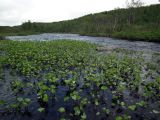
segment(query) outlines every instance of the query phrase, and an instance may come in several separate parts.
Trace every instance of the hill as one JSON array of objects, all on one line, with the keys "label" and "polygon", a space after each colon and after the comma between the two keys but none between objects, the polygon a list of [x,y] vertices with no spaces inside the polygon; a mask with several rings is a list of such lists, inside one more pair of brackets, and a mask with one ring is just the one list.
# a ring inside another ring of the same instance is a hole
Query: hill
[{"label": "hill", "polygon": [[27,34],[46,33],[77,33],[82,35],[101,36],[113,37],[117,38],[135,40],[140,40],[149,41],[160,42],[160,4],[156,4],[158,5],[153,5],[135,8],[122,9],[118,9],[94,14],[90,14],[76,19],[64,21],[49,23],[39,23],[33,22],[35,23],[29,22],[31,21],[26,22],[19,26],[9,27],[0,27],[0,34],[3,35],[23,35]]}]

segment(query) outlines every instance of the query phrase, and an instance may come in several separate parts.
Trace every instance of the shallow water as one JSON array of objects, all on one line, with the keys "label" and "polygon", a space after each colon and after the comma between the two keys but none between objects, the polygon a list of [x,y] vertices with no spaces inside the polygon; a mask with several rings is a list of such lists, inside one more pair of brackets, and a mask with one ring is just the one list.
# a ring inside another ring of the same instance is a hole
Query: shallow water
[{"label": "shallow water", "polygon": [[[103,54],[108,54],[108,52],[112,54],[116,54],[120,57],[127,55],[132,58],[143,58],[146,60],[143,62],[150,62],[154,64],[158,67],[160,66],[160,44],[156,43],[147,42],[135,41],[137,42],[132,42],[125,40],[120,40],[109,38],[103,37],[99,37],[81,36],[77,34],[50,34],[47,33],[38,35],[20,36],[11,36],[7,39],[22,41],[28,40],[33,41],[42,41],[62,39],[69,39],[76,40],[87,41],[101,45],[108,46],[112,46],[115,48],[124,48],[124,50],[122,49],[116,49],[112,51],[103,51],[98,53]],[[52,120],[58,120],[60,117],[60,113],[57,112],[58,108],[62,107],[63,106],[68,110],[66,111],[73,112],[71,109],[76,103],[72,101],[70,102],[64,102],[63,99],[64,97],[67,93],[68,89],[67,87],[60,84],[57,88],[57,91],[55,97],[56,97],[55,101],[49,100],[48,104],[46,105],[47,111],[43,113],[39,113],[37,110],[40,106],[39,101],[35,98],[37,98],[37,93],[32,89],[31,88],[32,93],[28,89],[24,89],[26,93],[21,97],[28,97],[32,99],[32,103],[30,104],[29,109],[31,113],[23,113],[19,114],[13,113],[4,113],[2,117],[0,119],[16,120],[20,120],[22,119],[26,120],[30,119],[37,120],[45,120],[43,119]],[[149,101],[149,108],[145,110],[141,108],[134,112],[129,114],[132,116],[132,119],[157,119],[159,118],[157,114],[155,114],[151,113],[152,109],[158,110],[159,112],[159,109],[157,105],[158,103],[153,104],[152,101]],[[15,100],[16,99],[14,94],[10,88],[10,80],[19,79],[17,78],[16,78],[10,74],[10,72],[6,70],[5,73],[5,80],[8,81],[3,83],[2,82],[4,91],[2,93],[0,90],[0,97],[3,96],[2,100],[6,100],[11,102]],[[104,107],[108,106],[112,112],[114,116],[110,116],[107,118],[112,120],[116,113],[117,110],[119,115],[124,114],[123,112],[118,105],[114,108],[111,107],[112,96],[110,91],[105,91],[107,92],[101,92],[102,96],[105,98],[107,98],[106,103],[101,105],[100,107]],[[104,114],[103,113],[99,116],[95,115],[97,109],[101,112],[100,108],[98,106],[95,111],[94,106],[89,106],[85,109],[89,119],[95,120],[100,119],[98,120],[104,119],[106,118]],[[139,102],[134,96],[134,94],[130,96],[130,91],[124,91],[123,96],[124,94],[124,102],[127,104],[131,104],[134,102]],[[81,96],[87,96],[91,92],[87,89],[85,90],[84,90]],[[83,74],[81,74],[78,83],[80,84],[79,87],[83,86],[83,81],[81,81],[83,77],[84,78]],[[143,73],[144,75],[149,73],[148,72],[144,67]],[[153,77],[159,75],[159,73],[155,72],[153,72],[157,75],[151,75]],[[19,80],[24,80],[20,76]],[[147,79],[152,80],[155,78],[149,79],[151,78]],[[136,50],[137,52],[133,51],[131,50]],[[70,119],[76,119],[74,117]],[[0,112],[4,112],[2,111],[0,110]],[[141,51],[143,52],[138,52]]]},{"label": "shallow water", "polygon": [[100,45],[111,46],[118,48],[123,48],[132,50],[145,51],[149,51],[160,52],[160,44],[158,43],[146,42],[138,41],[130,42],[132,41],[118,39],[103,37],[96,37],[86,36],[82,36],[78,34],[66,34],[50,33],[43,33],[45,34],[36,35],[20,36],[7,36],[7,39],[14,40],[25,41],[23,40],[38,41],[44,41],[51,40],[64,39],[79,40],[84,41],[88,41],[94,43],[96,43]]}]

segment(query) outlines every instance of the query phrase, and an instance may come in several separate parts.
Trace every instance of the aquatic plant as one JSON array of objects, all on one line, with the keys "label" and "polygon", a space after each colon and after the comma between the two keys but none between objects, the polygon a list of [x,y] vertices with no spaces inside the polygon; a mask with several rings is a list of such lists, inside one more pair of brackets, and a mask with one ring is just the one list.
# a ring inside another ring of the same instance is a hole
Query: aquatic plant
[{"label": "aquatic plant", "polygon": [[[4,41],[1,45],[6,47],[1,47],[2,51],[5,51],[5,58],[0,60],[0,79],[4,79],[0,83],[2,87],[2,91],[6,92],[6,86],[13,98],[11,103],[8,98],[0,100],[0,104],[3,110],[11,111],[9,115],[15,112],[19,115],[19,113],[24,113],[24,111],[31,111],[30,114],[37,114],[39,117],[43,111],[46,116],[48,112],[53,111],[58,115],[57,119],[83,119],[81,120],[89,119],[90,116],[96,119],[106,119],[111,118],[119,120],[123,119],[125,120],[132,119],[133,115],[138,114],[137,116],[142,116],[145,114],[137,112],[139,109],[149,114],[146,115],[151,115],[156,119],[159,112],[159,108],[152,108],[150,100],[154,106],[158,106],[159,102],[160,88],[160,79],[159,75],[154,68],[156,66],[149,66],[147,72],[144,76],[143,73],[144,69],[147,63],[138,58],[129,57],[128,54],[134,53],[128,51],[124,52],[128,55],[117,56],[116,52],[121,52],[120,50],[110,54],[99,54],[96,50],[96,45],[84,42],[76,41],[70,41],[60,40],[62,41],[38,42],[28,42]],[[149,72],[150,72],[146,77],[145,75]],[[154,77],[150,77],[155,73]],[[8,77],[5,76],[7,72]],[[32,111],[36,109],[37,112]],[[150,80],[147,78],[153,78]]]}]

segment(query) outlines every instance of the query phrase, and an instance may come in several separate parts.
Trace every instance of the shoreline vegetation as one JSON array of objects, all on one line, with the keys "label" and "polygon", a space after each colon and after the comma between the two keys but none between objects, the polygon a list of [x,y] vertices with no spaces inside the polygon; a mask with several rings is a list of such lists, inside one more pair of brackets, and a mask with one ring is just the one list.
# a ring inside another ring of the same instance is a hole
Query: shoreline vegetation
[{"label": "shoreline vegetation", "polygon": [[[25,22],[18,26],[8,27],[10,26],[0,26],[0,106],[0,119],[5,120],[26,120],[30,119],[37,120],[48,120],[52,119],[57,120],[127,120],[158,120],[160,117],[160,53],[159,48],[160,42],[160,4],[147,6],[127,8],[128,9],[117,9],[110,11],[87,15],[76,19],[51,23]],[[66,37],[63,35],[55,37],[51,34],[37,35],[41,37],[32,36],[35,40],[26,37],[28,41],[21,41],[23,38],[14,37],[20,41],[8,40],[7,36],[21,36],[37,34],[41,34],[45,33],[52,33],[76,34],[73,38],[71,34]],[[88,37],[88,41],[77,41],[76,37],[86,38],[78,35],[98,37],[108,37],[117,39],[117,42],[116,40],[104,41],[106,39]],[[118,39],[123,39],[130,41],[145,41],[145,42],[129,42],[118,40]],[[62,38],[72,38],[75,40],[66,40]],[[159,42],[158,44],[148,43],[144,43],[147,42]],[[47,41],[42,41],[44,37]],[[51,37],[55,40],[50,41]],[[93,40],[93,43],[89,41]],[[98,42],[103,44],[97,44]]]},{"label": "shoreline vegetation", "polygon": [[110,37],[112,38],[125,39],[133,41],[138,41],[136,40],[151,42],[160,42],[160,12],[159,14],[160,8],[160,4],[146,6],[134,8],[121,9],[117,9],[110,11],[103,12],[99,13],[91,14],[78,18],[71,20],[56,22],[49,23],[31,22],[32,21],[24,22],[22,25],[10,27],[8,26],[0,26],[0,36],[28,35],[32,34],[51,33],[74,33],[82,35],[97,36]]},{"label": "shoreline vegetation", "polygon": [[159,54],[155,55],[151,63],[143,58],[141,53],[137,53],[135,57],[131,56],[136,53],[128,50],[115,49],[112,53],[98,53],[104,50],[109,50],[100,47],[97,50],[97,45],[81,41],[68,41],[64,40],[58,41],[27,41],[23,42],[17,41],[0,41],[0,84],[2,93],[0,93],[0,113],[1,119],[33,119],[45,119],[47,120],[53,118],[56,120],[63,120],[67,119],[74,120],[86,120],[90,119],[95,120],[109,119],[122,120],[130,120],[134,119],[139,120],[145,119],[148,120],[152,119],[157,120],[159,117],[160,109],[159,105],[160,101],[160,96]]}]

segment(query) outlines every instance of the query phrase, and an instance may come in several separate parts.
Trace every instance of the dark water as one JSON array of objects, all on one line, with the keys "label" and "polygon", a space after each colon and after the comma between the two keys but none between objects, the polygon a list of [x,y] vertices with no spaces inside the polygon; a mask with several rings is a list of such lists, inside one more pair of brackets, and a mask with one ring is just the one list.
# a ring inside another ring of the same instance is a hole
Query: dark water
[{"label": "dark water", "polygon": [[[46,33],[38,35],[18,36],[8,36],[7,38],[12,40],[25,41],[43,41],[67,39],[76,40],[87,41],[93,43],[94,43],[105,46],[112,46],[116,48],[123,48],[129,50],[143,51],[143,54],[134,52],[133,53],[128,55],[134,58],[138,56],[138,55],[144,57],[146,62],[151,62],[157,65],[158,66],[160,66],[158,61],[160,61],[160,44],[156,43],[149,42],[145,42],[137,41],[133,42],[125,40],[116,39],[103,37],[99,37],[81,36],[77,34],[56,34]],[[32,89],[31,88],[32,92],[25,89],[26,94],[23,95],[26,96],[32,99],[32,103],[30,104],[29,109],[32,114],[27,113],[23,113],[19,114],[14,112],[4,112],[3,109],[0,109],[0,112],[3,113],[3,117],[0,117],[0,120],[22,120],[20,119],[27,120],[29,119],[34,120],[58,120],[60,117],[60,113],[58,112],[57,111],[59,107],[64,106],[69,112],[73,112],[71,111],[70,111],[73,107],[74,104],[78,105],[72,101],[70,102],[64,102],[63,99],[66,94],[67,94],[68,88],[60,84],[57,88],[56,96],[55,94],[56,99],[57,100],[53,101],[50,100],[48,105],[44,107],[47,107],[47,111],[43,113],[38,112],[37,110],[40,106],[36,98],[37,98],[36,92]],[[9,101],[10,103],[14,102],[16,98],[13,92],[10,88],[10,83],[12,80],[19,79],[14,76],[13,77],[7,69],[5,72],[5,81],[2,82],[0,94],[0,99]],[[152,102],[151,100],[150,104],[150,108],[149,108],[145,110],[138,109],[133,115],[131,113],[132,119],[159,119],[158,115],[153,114],[148,112],[153,108],[157,110],[159,110],[159,109],[157,104],[151,104]],[[100,120],[104,118],[105,114],[103,114],[99,117],[95,116],[96,111],[95,111],[93,106],[88,106],[85,111],[88,115],[87,119],[98,120],[96,119]],[[105,98],[108,98],[107,103],[103,104],[108,106],[113,112],[113,115],[115,110],[119,109],[119,107],[111,108],[111,102],[112,96],[110,92],[111,91],[107,91],[109,92],[101,93]],[[129,91],[124,91],[125,102],[129,105],[131,101],[138,101],[132,97],[131,98]],[[82,96],[88,96],[88,92],[91,92],[87,89],[83,92]],[[123,53],[120,53],[120,56],[124,54],[126,55],[127,53],[123,51]],[[111,120],[112,120],[114,115],[107,118]],[[124,114],[123,111],[118,114]],[[74,117],[70,119],[78,119]],[[143,74],[146,74],[146,71],[144,71]],[[97,111],[101,108],[96,108]],[[68,113],[67,113],[63,116],[67,116]],[[18,78],[22,80],[24,78]],[[99,107],[105,107],[103,105]],[[82,83],[84,82],[80,81],[78,81]]]},{"label": "dark water", "polygon": [[13,40],[17,40],[22,41],[26,40],[35,41],[44,41],[51,40],[64,39],[79,40],[84,41],[88,41],[94,43],[96,43],[100,45],[111,46],[113,46],[117,48],[123,48],[132,50],[145,51],[149,51],[160,52],[160,44],[158,43],[147,42],[137,41],[132,42],[127,40],[123,40],[111,38],[103,37],[94,37],[86,36],[82,36],[78,34],[64,34],[48,33],[43,33],[45,34],[36,35],[20,36],[9,36],[6,38]]}]

